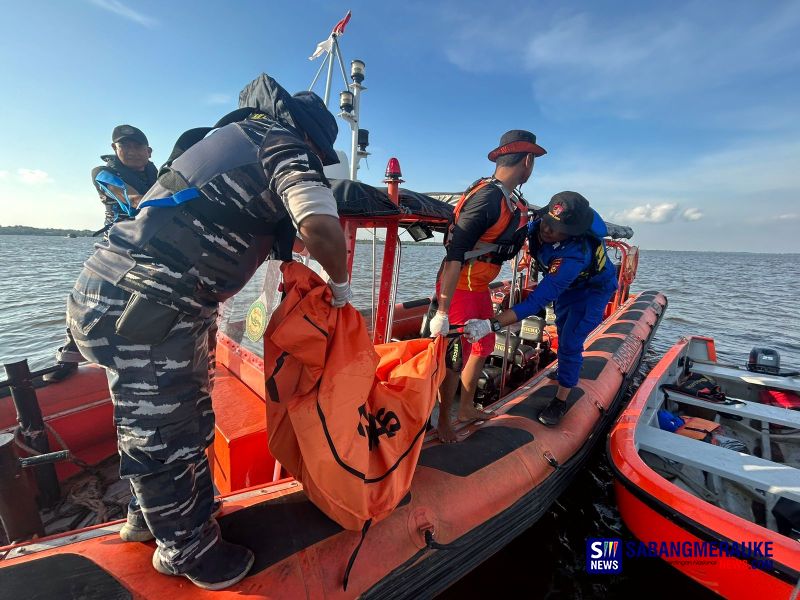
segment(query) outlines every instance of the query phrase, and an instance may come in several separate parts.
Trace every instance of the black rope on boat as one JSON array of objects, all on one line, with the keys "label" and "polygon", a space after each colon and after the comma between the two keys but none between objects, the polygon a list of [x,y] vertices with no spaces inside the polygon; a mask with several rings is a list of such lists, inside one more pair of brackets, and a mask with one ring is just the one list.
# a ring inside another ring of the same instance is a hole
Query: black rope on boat
[{"label": "black rope on boat", "polygon": [[347,589],[350,574],[355,561],[361,547],[363,543],[368,530],[372,522],[372,519],[366,521],[362,529],[360,540],[350,557],[344,574],[343,583],[343,588],[345,592]]},{"label": "black rope on boat", "polygon": [[435,541],[434,535],[434,531],[431,529],[426,529],[424,532],[424,536],[427,548],[437,550],[445,550],[458,549],[462,548],[465,544],[458,544],[454,543],[446,544],[442,544]]}]

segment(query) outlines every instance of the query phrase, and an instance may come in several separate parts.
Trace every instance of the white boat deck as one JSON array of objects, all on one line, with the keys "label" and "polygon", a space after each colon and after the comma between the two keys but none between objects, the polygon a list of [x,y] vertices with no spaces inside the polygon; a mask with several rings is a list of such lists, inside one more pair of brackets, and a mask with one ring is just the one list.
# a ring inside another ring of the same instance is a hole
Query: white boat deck
[{"label": "white boat deck", "polygon": [[[727,365],[720,365],[707,359],[705,341],[692,341],[661,376],[646,403],[636,429],[635,442],[638,449],[668,461],[696,469],[706,474],[709,495],[718,499],[711,502],[737,515],[736,503],[727,504],[726,489],[720,482],[726,480],[750,490],[750,498],[763,501],[766,509],[766,527],[777,532],[776,520],[771,510],[782,497],[800,504],[800,464],[794,451],[781,453],[778,447],[778,460],[773,460],[774,445],[795,448],[800,442],[800,412],[755,401],[759,396],[759,390],[765,388],[800,392],[800,378],[757,373]],[[729,431],[723,434],[746,442],[747,453],[660,429],[657,416],[658,411],[663,408],[675,413],[692,412],[691,407],[713,411],[718,415],[705,417],[722,423]],[[726,401],[717,401],[697,397],[671,388],[687,367],[694,373],[712,377],[726,393]],[[747,400],[737,397],[746,394]],[[760,423],[752,425],[751,419]]]},{"label": "white boat deck", "polygon": [[650,426],[637,430],[636,439],[639,449],[647,451],[667,459],[693,466],[779,497],[784,497],[800,503],[800,470],[789,465],[770,461],[754,456],[713,445],[709,443],[679,435]]}]

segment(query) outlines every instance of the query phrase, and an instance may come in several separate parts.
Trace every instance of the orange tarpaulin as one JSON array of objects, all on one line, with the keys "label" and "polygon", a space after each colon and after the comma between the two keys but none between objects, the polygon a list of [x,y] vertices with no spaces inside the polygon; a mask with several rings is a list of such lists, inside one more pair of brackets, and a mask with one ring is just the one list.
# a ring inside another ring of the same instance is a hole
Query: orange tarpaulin
[{"label": "orange tarpaulin", "polygon": [[264,337],[264,349],[269,445],[272,455],[301,483],[312,502],[346,529],[359,530],[369,520],[377,521],[389,515],[408,492],[423,440],[426,426],[444,373],[444,345],[441,338],[412,340],[373,346],[360,313],[349,304],[340,310],[330,307],[331,290],[319,276],[300,263],[288,262],[282,265],[285,297],[272,316]]}]

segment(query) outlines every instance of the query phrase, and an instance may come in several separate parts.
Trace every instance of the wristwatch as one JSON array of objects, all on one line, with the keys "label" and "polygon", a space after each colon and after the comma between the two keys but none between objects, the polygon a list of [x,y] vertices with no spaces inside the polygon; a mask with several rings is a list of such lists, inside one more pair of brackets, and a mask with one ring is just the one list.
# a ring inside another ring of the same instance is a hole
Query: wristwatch
[{"label": "wristwatch", "polygon": [[492,319],[490,320],[491,330],[493,332],[498,332],[501,330],[502,326],[497,319]]}]

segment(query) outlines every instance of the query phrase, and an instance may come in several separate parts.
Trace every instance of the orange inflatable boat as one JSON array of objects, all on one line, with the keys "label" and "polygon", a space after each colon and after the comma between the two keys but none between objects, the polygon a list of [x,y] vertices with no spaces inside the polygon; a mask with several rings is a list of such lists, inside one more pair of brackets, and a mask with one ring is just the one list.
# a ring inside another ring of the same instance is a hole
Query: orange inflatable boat
[{"label": "orange inflatable boat", "polygon": [[[256,558],[252,572],[240,584],[220,592],[204,592],[185,579],[160,575],[151,568],[152,543],[123,543],[118,536],[121,520],[44,536],[40,522],[27,529],[13,521],[15,544],[0,548],[0,591],[8,598],[277,598],[430,597],[468,572],[534,523],[566,487],[612,421],[666,307],[666,298],[656,291],[628,297],[638,262],[638,250],[619,240],[606,241],[619,277],[619,290],[607,307],[607,318],[587,340],[580,381],[569,399],[570,409],[557,427],[547,429],[536,420],[537,413],[553,397],[556,337],[551,327],[531,346],[521,331],[501,335],[480,383],[479,399],[498,414],[491,421],[458,427],[463,442],[441,445],[434,430],[426,432],[422,422],[409,426],[414,435],[401,439],[417,463],[399,476],[398,483],[368,511],[350,510],[353,522],[346,521],[321,499],[324,495],[309,482],[307,490],[291,471],[307,482],[315,476],[276,441],[268,446],[268,430],[279,431],[281,415],[267,408],[277,360],[245,335],[246,311],[259,296],[267,308],[275,309],[279,269],[271,263],[224,309],[217,344],[217,370],[212,397],[216,416],[216,436],[209,455],[215,485],[224,504],[218,520],[225,538],[253,549]],[[347,242],[350,270],[357,252],[356,235],[359,228],[384,230],[385,240],[373,308],[363,311],[379,360],[370,378],[381,382],[382,365],[394,368],[406,358],[379,352],[381,345],[396,339],[411,340],[418,336],[428,300],[395,304],[402,229],[424,233],[445,228],[453,208],[425,195],[399,189],[399,174],[392,173],[385,191],[355,182],[333,183]],[[38,390],[40,429],[47,430],[50,450],[70,449],[68,456],[79,461],[22,468],[11,459],[0,487],[23,479],[33,469],[40,487],[47,481],[68,490],[75,472],[113,456],[115,435],[103,371],[83,365],[74,377]],[[9,397],[0,398],[0,460],[21,452],[15,441],[31,430],[31,422],[12,435],[17,416]],[[536,275],[526,267],[511,281],[493,285],[493,300],[499,310],[536,289]],[[377,466],[350,452],[346,438],[333,443],[339,458],[355,471],[382,474],[395,463]],[[365,436],[369,440],[371,416],[381,446],[389,438],[377,429],[392,424],[378,404],[366,411]],[[30,409],[33,391],[23,369],[16,368],[11,387]],[[435,389],[436,375],[417,364],[418,390]],[[426,339],[408,342],[414,356],[430,348],[433,366],[438,360],[436,345]],[[370,517],[376,517],[368,532],[355,530]],[[412,401],[423,395],[412,391],[400,400]],[[361,438],[355,420],[349,434]],[[302,391],[288,386],[283,397]],[[38,478],[49,467],[52,477]]]},{"label": "orange inflatable boat", "polygon": [[[119,522],[5,548],[0,566],[0,588],[7,597],[78,598],[188,598],[253,597],[274,598],[429,597],[477,565],[534,523],[566,486],[617,412],[627,383],[635,371],[666,306],[664,295],[650,291],[626,302],[588,339],[581,379],[570,399],[571,408],[557,428],[545,428],[535,418],[555,390],[545,371],[493,405],[498,417],[467,428],[464,442],[448,445],[437,443],[433,433],[427,436],[408,494],[388,517],[374,525],[363,539],[360,533],[343,529],[314,506],[299,483],[290,478],[223,496],[224,507],[219,521],[225,538],[252,548],[257,558],[251,574],[234,588],[220,592],[204,592],[183,578],[170,578],[155,573],[150,565],[153,544],[124,543],[118,538]],[[353,562],[346,591],[344,580],[349,560],[361,544]]]}]

